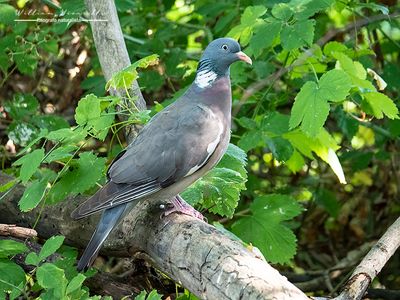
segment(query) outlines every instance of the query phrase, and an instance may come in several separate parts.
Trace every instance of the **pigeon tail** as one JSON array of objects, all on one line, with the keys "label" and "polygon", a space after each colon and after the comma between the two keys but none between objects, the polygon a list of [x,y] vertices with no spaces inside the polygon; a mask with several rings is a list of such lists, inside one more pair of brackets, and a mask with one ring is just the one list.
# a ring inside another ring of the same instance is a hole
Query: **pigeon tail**
[{"label": "pigeon tail", "polygon": [[78,263],[77,268],[78,272],[86,271],[93,262],[97,256],[100,249],[105,240],[113,229],[119,222],[122,218],[124,214],[125,209],[128,204],[122,204],[115,207],[108,209],[106,209],[102,215],[97,228],[91,238],[83,254]]}]

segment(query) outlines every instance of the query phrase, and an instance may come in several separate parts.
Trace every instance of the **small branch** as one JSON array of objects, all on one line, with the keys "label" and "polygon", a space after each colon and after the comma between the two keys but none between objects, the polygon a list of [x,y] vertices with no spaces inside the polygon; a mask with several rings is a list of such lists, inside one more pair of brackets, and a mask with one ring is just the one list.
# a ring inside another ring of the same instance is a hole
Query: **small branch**
[{"label": "small branch", "polygon": [[356,268],[351,276],[342,292],[335,300],[358,300],[362,298],[371,282],[381,270],[390,258],[400,246],[400,216],[389,228],[386,232],[372,248]]},{"label": "small branch", "polygon": [[33,229],[23,227],[19,227],[15,225],[7,224],[0,224],[0,235],[3,236],[9,236],[23,239],[37,236],[37,232]]}]

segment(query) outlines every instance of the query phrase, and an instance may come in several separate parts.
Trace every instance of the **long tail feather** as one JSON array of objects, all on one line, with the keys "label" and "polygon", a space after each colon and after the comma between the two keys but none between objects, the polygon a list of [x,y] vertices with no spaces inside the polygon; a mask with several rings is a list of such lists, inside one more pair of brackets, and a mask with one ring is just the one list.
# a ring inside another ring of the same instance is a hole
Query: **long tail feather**
[{"label": "long tail feather", "polygon": [[104,211],[98,225],[87,246],[83,254],[78,263],[77,268],[79,272],[85,270],[92,264],[94,260],[97,256],[100,249],[105,240],[113,229],[119,222],[123,216],[126,208],[128,204],[122,204]]}]

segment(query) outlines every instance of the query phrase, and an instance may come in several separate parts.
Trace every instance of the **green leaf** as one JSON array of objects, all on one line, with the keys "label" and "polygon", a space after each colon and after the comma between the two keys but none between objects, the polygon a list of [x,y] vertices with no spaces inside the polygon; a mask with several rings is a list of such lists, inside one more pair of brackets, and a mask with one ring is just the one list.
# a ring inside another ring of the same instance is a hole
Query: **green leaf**
[{"label": "green leaf", "polygon": [[278,136],[283,134],[289,131],[289,120],[291,118],[287,115],[281,114],[277,112],[272,112],[265,116],[264,117],[261,122],[261,129],[267,133],[270,136],[278,135]]},{"label": "green leaf", "polygon": [[75,111],[75,117],[76,123],[82,126],[87,124],[91,120],[99,118],[101,113],[100,103],[100,99],[94,95],[90,94],[80,100],[77,107]]},{"label": "green leaf", "polygon": [[292,155],[285,163],[288,168],[294,173],[295,173],[301,170],[305,163],[303,156],[298,152],[299,151],[294,150]]},{"label": "green leaf", "polygon": [[213,169],[202,178],[197,181],[182,193],[183,198],[193,205],[196,204],[202,204],[203,207],[208,208],[212,212],[227,216],[232,216],[238,202],[241,190],[245,189],[245,183],[247,179],[247,173],[245,166],[247,160],[245,152],[237,146],[230,144],[225,154],[216,168]]},{"label": "green leaf", "polygon": [[322,189],[318,189],[317,194],[316,192],[315,199],[316,203],[325,209],[331,216],[335,218],[338,216],[340,209],[340,205],[336,198],[335,194],[332,192],[326,189],[320,188]]},{"label": "green leaf", "polygon": [[289,141],[281,137],[274,137],[272,138],[268,138],[267,137],[266,142],[273,155],[277,160],[281,162],[289,160],[293,153],[293,147]]},{"label": "green leaf", "polygon": [[319,81],[319,86],[321,93],[325,94],[322,96],[329,101],[336,102],[343,101],[349,93],[351,86],[351,81],[349,76],[344,72],[340,70],[332,70],[322,75]]},{"label": "green leaf", "polygon": [[119,89],[130,88],[133,83],[138,77],[137,68],[146,68],[150,66],[154,65],[158,63],[158,57],[157,53],[152,55],[148,56],[141,59],[129,66],[113,75],[106,85],[106,89],[110,91],[110,88]]},{"label": "green leaf", "polygon": [[0,4],[0,23],[2,23],[8,25],[13,24],[17,16],[15,8],[13,6],[6,4]]},{"label": "green leaf", "polygon": [[99,158],[91,152],[84,152],[79,155],[79,159],[72,161],[70,168],[54,186],[50,192],[49,203],[56,203],[64,199],[68,194],[76,195],[84,192],[95,185],[97,181],[103,177],[103,172],[105,165],[106,158]]},{"label": "green leaf", "polygon": [[43,197],[47,186],[47,180],[35,180],[25,189],[24,193],[18,203],[19,207],[22,212],[27,212],[31,210],[37,206],[39,204]]},{"label": "green leaf", "polygon": [[287,195],[272,194],[272,195],[257,197],[254,201],[250,208],[252,215],[243,217],[232,225],[233,232],[247,242],[252,243],[257,246],[268,260],[274,263],[286,263],[293,257],[296,251],[296,238],[292,231],[281,223],[282,221],[289,220],[301,213],[302,208],[295,199]]},{"label": "green leaf", "polygon": [[295,11],[295,15],[296,19],[301,20],[306,19],[312,16],[316,13],[322,10],[324,10],[330,7],[331,5],[335,3],[335,1],[333,0],[306,0],[308,1],[300,0],[292,0],[290,3],[291,6],[293,11]]},{"label": "green leaf", "polygon": [[48,154],[47,154],[45,160],[44,158],[44,163],[49,163],[53,161],[62,160],[68,158],[70,158],[74,155],[70,152],[74,152],[77,148],[77,146],[69,145],[64,145],[66,146],[62,146],[55,149]]},{"label": "green leaf", "polygon": [[235,39],[240,39],[242,46],[246,46],[249,42],[252,37],[254,27],[260,24],[264,21],[259,18],[266,13],[267,10],[268,9],[261,5],[256,6],[248,6],[243,13],[241,17],[241,24],[234,27],[229,31],[227,35]]},{"label": "green leaf", "polygon": [[14,185],[18,183],[18,180],[16,179],[12,179],[14,180],[11,180],[0,186],[0,193],[2,193],[8,190],[14,186]]},{"label": "green leaf", "polygon": [[315,82],[307,81],[303,86],[300,91],[295,98],[294,104],[292,108],[290,122],[290,129],[297,127],[301,122],[301,129],[307,134],[311,136],[316,136],[324,124],[326,120],[329,113],[330,107],[326,99],[317,92],[319,91],[318,86]]},{"label": "green leaf", "polygon": [[242,136],[238,143],[238,146],[247,152],[248,151],[255,148],[260,145],[263,141],[263,134],[261,130],[253,130],[245,133]]},{"label": "green leaf", "polygon": [[316,153],[322,160],[328,163],[338,178],[341,183],[346,183],[346,182],[342,167],[336,154],[335,151],[340,148],[334,138],[323,128],[315,138],[313,138],[308,136],[299,130],[295,130],[287,133],[282,136],[290,141],[294,148],[300,152],[303,155],[311,159],[314,159],[312,152]]},{"label": "green leaf", "polygon": [[362,106],[365,112],[374,115],[377,119],[382,119],[384,115],[391,119],[398,119],[399,117],[398,113],[399,113],[398,109],[394,102],[388,97],[384,94],[377,92],[371,92],[363,94],[365,101]]},{"label": "green leaf", "polygon": [[135,297],[135,300],[160,300],[162,299],[162,295],[158,294],[156,290],[152,290],[148,295],[146,291],[143,291],[138,295]]},{"label": "green leaf", "polygon": [[262,16],[267,12],[267,8],[265,6],[261,5],[256,5],[258,6],[248,6],[243,13],[241,17],[241,24],[249,26],[253,26],[257,19]]},{"label": "green leaf", "polygon": [[8,136],[14,143],[22,146],[26,146],[29,142],[29,144],[37,138],[39,133],[37,128],[32,125],[25,122],[19,121],[13,121],[9,127],[8,128]]},{"label": "green leaf", "polygon": [[39,107],[39,103],[38,101],[33,95],[29,94],[21,94],[19,93],[14,95],[13,99],[14,100],[5,102],[4,107],[5,111],[10,115],[12,119],[17,120],[21,120],[24,116],[35,114]]},{"label": "green leaf", "polygon": [[81,127],[78,127],[73,130],[70,128],[64,128],[54,131],[49,132],[46,136],[47,139],[58,142],[66,143],[66,144],[70,143],[74,143],[82,141],[86,136],[87,135],[87,131]]},{"label": "green leaf", "polygon": [[66,284],[67,286],[67,280],[64,273],[64,270],[59,268],[53,264],[49,263],[46,263],[38,267],[36,274],[37,280],[39,285],[46,289],[54,289],[54,296],[59,297],[61,300],[65,294]]},{"label": "green leaf", "polygon": [[343,100],[348,94],[351,87],[349,77],[342,70],[331,70],[322,76],[318,84],[314,82],[309,81],[305,83],[296,97],[294,105],[293,104],[289,125],[291,130],[301,124],[301,129],[307,134],[311,136],[316,136],[326,121],[330,108],[328,101],[338,102]]},{"label": "green leaf", "polygon": [[42,149],[36,149],[30,153],[25,155],[16,161],[15,161],[13,165],[17,166],[21,165],[20,174],[19,178],[24,182],[27,182],[32,176],[38,168],[40,165],[44,156],[44,150]]},{"label": "green leaf", "polygon": [[70,294],[79,289],[83,286],[82,285],[86,278],[86,276],[80,273],[79,273],[71,280],[67,286],[66,293],[66,294]]},{"label": "green leaf", "polygon": [[274,17],[283,21],[286,22],[293,16],[293,12],[291,9],[289,4],[285,3],[278,3],[273,6],[271,13]]},{"label": "green leaf", "polygon": [[37,68],[38,63],[39,59],[38,55],[34,54],[20,53],[16,53],[18,54],[14,54],[13,58],[14,58],[16,65],[21,73],[24,74],[32,76]]},{"label": "green leaf", "polygon": [[38,255],[34,252],[32,252],[28,254],[25,259],[25,263],[29,265],[35,265],[35,266],[39,265],[40,261],[40,259]]},{"label": "green leaf", "polygon": [[304,21],[298,21],[292,25],[288,25],[288,24],[284,26],[281,32],[281,37],[282,45],[285,50],[292,50],[307,45],[311,45],[313,41],[314,36],[314,32],[315,20],[306,20]]},{"label": "green leaf", "polygon": [[6,258],[13,255],[27,251],[28,249],[24,244],[13,240],[0,240],[0,258]]},{"label": "green leaf", "polygon": [[19,287],[22,282],[22,288],[25,284],[25,273],[22,268],[12,261],[7,260],[3,259],[0,259],[0,296],[3,296],[2,291],[7,293],[13,291],[15,286]]},{"label": "green leaf", "polygon": [[273,23],[264,23],[259,26],[255,28],[254,34],[250,40],[250,48],[252,49],[252,53],[257,57],[261,55],[263,50],[270,47],[275,39],[279,34],[282,26],[280,22],[275,22]]},{"label": "green leaf", "polygon": [[65,238],[64,236],[53,236],[47,240],[43,246],[39,254],[40,261],[46,258],[56,252],[61,246]]}]

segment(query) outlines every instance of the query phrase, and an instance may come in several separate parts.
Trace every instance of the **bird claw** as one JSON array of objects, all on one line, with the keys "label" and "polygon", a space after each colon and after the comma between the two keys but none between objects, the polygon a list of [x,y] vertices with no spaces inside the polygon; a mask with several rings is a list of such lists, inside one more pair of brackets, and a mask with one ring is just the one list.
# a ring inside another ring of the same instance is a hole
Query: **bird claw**
[{"label": "bird claw", "polygon": [[183,198],[178,195],[172,199],[170,203],[162,204],[160,205],[160,209],[164,210],[160,217],[161,218],[165,217],[175,212],[191,216],[206,222],[207,220],[203,215],[186,202]]}]

